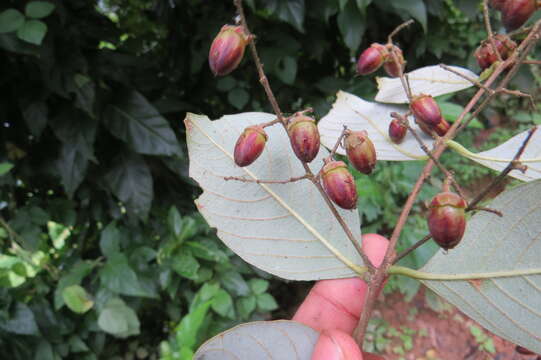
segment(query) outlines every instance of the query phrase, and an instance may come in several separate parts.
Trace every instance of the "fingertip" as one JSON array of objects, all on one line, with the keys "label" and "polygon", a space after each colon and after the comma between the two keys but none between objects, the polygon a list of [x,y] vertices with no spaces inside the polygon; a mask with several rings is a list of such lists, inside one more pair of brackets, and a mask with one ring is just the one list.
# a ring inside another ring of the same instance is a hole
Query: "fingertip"
[{"label": "fingertip", "polygon": [[387,248],[389,244],[389,240],[383,236],[376,234],[366,234],[362,236],[362,248],[365,253],[376,267],[379,267],[383,261]]},{"label": "fingertip", "polygon": [[312,360],[363,360],[362,353],[352,337],[341,331],[337,330],[331,330],[322,333],[319,338],[314,349],[314,352],[312,356]]}]

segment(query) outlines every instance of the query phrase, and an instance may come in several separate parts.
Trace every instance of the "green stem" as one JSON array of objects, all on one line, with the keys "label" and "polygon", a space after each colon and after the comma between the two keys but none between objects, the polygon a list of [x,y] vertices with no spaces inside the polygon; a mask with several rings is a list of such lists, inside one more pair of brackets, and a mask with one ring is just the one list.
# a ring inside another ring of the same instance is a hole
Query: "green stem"
[{"label": "green stem", "polygon": [[437,274],[420,271],[401,266],[391,266],[388,272],[389,275],[401,275],[420,280],[431,280],[454,281],[466,280],[487,279],[496,278],[513,277],[529,275],[536,275],[541,274],[541,268],[533,269],[514,270],[493,272],[474,273],[452,274]]},{"label": "green stem", "polygon": [[[480,155],[472,152],[467,149],[459,143],[449,139],[446,143],[448,147],[452,149],[463,156],[472,159],[476,159],[497,162],[508,163],[512,161],[512,159],[500,158],[489,157]],[[520,162],[523,163],[527,163],[531,162],[532,163],[541,162],[541,158],[530,158],[528,159],[521,159]]]}]

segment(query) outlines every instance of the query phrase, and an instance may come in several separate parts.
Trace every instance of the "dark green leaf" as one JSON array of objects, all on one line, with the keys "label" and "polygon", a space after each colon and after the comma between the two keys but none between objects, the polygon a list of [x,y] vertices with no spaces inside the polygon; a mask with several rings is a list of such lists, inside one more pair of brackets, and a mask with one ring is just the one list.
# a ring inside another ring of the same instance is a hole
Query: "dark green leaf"
[{"label": "dark green leaf", "polygon": [[304,32],[303,24],[304,20],[305,12],[305,5],[304,0],[290,0],[286,1],[280,0],[272,0],[268,2],[267,7],[270,11],[277,15],[280,19],[294,26],[299,32]]},{"label": "dark green leaf", "polygon": [[35,45],[41,45],[42,42],[47,32],[47,25],[43,22],[39,20],[27,20],[17,31],[17,37],[22,40]]},{"label": "dark green leaf", "polygon": [[68,91],[75,94],[76,100],[76,107],[82,110],[87,113],[90,117],[94,118],[95,84],[91,79],[84,75],[80,74],[76,74],[73,79],[73,81],[68,82]]},{"label": "dark green leaf", "polygon": [[294,84],[297,72],[297,62],[295,58],[291,56],[285,56],[277,61],[275,67],[274,71],[276,75],[281,80],[285,83],[289,85],[293,85]]},{"label": "dark green leaf", "polygon": [[107,261],[99,273],[100,280],[103,286],[115,293],[131,296],[148,297],[154,297],[157,295],[148,289],[142,286],[135,271],[129,265],[127,257],[122,253],[117,253],[109,257]]},{"label": "dark green leaf", "polygon": [[251,314],[255,311],[257,304],[257,300],[255,295],[249,295],[251,296],[243,297],[237,300],[237,310],[243,319],[245,319],[249,318]]},{"label": "dark green leaf", "polygon": [[276,310],[278,307],[278,305],[275,300],[271,295],[267,293],[266,293],[261,294],[256,296],[258,309],[263,312]]},{"label": "dark green leaf", "polygon": [[59,157],[56,162],[57,171],[60,174],[61,182],[67,194],[71,199],[79,186],[84,180],[88,166],[88,158],[84,155],[84,151],[80,147],[80,143],[70,142],[62,144],[62,145]]},{"label": "dark green leaf", "polygon": [[177,237],[181,234],[183,226],[183,222],[179,212],[175,206],[172,206],[169,211],[168,216],[168,223],[170,231]]},{"label": "dark green leaf", "polygon": [[88,346],[86,344],[79,336],[75,335],[70,337],[68,342],[70,347],[70,352],[75,353],[77,353],[86,352],[90,350]]},{"label": "dark green leaf", "polygon": [[231,296],[225,290],[221,289],[215,295],[212,301],[211,308],[217,313],[222,316],[227,317],[230,313],[233,307],[233,302]]},{"label": "dark green leaf", "polygon": [[200,266],[199,264],[191,252],[184,248],[174,256],[171,260],[173,269],[180,275],[189,279],[195,279],[197,276],[197,272]]},{"label": "dark green leaf", "polygon": [[43,1],[31,1],[26,5],[25,9],[25,13],[28,17],[38,19],[46,17],[50,15],[55,9],[55,5],[49,2]]},{"label": "dark green leaf", "polygon": [[234,89],[228,93],[228,99],[229,103],[239,110],[241,110],[248,103],[250,95],[247,91],[241,88],[236,88]]},{"label": "dark green leaf", "polygon": [[220,282],[225,289],[230,293],[235,296],[246,296],[250,293],[250,289],[247,283],[244,279],[236,270],[231,270],[224,273],[220,273]]},{"label": "dark green leaf", "polygon": [[105,181],[115,196],[122,201],[128,212],[144,220],[147,218],[153,198],[153,180],[149,169],[144,160],[139,156],[132,154],[133,155],[121,156],[116,163],[115,167],[108,172],[105,177]]},{"label": "dark green leaf", "polygon": [[0,328],[8,332],[20,335],[32,335],[36,336],[39,335],[39,330],[36,323],[33,313],[28,306],[22,303],[18,302],[16,306],[14,314],[6,320],[0,321]]},{"label": "dark green leaf", "polygon": [[134,335],[138,335],[140,332],[140,323],[136,314],[133,309],[129,307],[119,298],[114,298],[109,300],[100,314],[98,320],[98,324],[102,330],[117,337],[124,338]]},{"label": "dark green leaf", "polygon": [[33,135],[39,138],[41,134],[45,128],[47,124],[48,110],[46,103],[43,101],[37,101],[35,102],[21,102],[21,106],[24,119],[28,127]]},{"label": "dark green leaf", "polygon": [[218,246],[216,242],[208,239],[202,239],[198,241],[191,241],[186,243],[186,246],[191,249],[192,254],[196,257],[215,262],[220,263],[224,263],[228,261],[228,257]]},{"label": "dark green leaf", "polygon": [[[427,12],[426,7],[423,0],[411,0],[407,1],[401,0],[391,0],[393,7],[401,13],[408,14],[416,20],[422,25],[424,31],[427,32]],[[467,0],[471,3],[474,2]]]},{"label": "dark green leaf", "polygon": [[33,360],[55,360],[55,355],[51,344],[47,341],[43,339],[41,340],[40,340],[39,344],[36,349],[35,355]]},{"label": "dark green leaf", "polygon": [[111,132],[115,136],[129,144],[135,151],[141,154],[158,155],[169,155],[180,154],[180,149],[178,141],[174,133],[169,124],[141,94],[135,91],[123,91],[116,101],[108,106],[104,118],[104,124]]},{"label": "dark green leaf", "polygon": [[113,222],[105,227],[101,233],[100,240],[100,248],[103,255],[110,257],[120,252],[120,232],[116,226],[117,225]]},{"label": "dark green leaf", "polygon": [[62,292],[63,298],[65,303],[69,309],[77,313],[81,314],[86,312],[92,308],[94,304],[90,296],[85,289],[78,285],[73,285],[65,288]]},{"label": "dark green leaf", "polygon": [[25,22],[24,15],[15,9],[8,9],[0,13],[0,34],[15,31],[19,29]]},{"label": "dark green leaf", "polygon": [[253,279],[249,280],[249,285],[251,289],[254,294],[258,295],[262,294],[266,292],[269,286],[269,282],[265,280],[255,278],[257,279]]},{"label": "dark green leaf", "polygon": [[349,0],[344,10],[339,13],[338,18],[338,25],[345,43],[352,52],[356,52],[360,44],[366,28],[363,15],[361,14],[353,0]]}]

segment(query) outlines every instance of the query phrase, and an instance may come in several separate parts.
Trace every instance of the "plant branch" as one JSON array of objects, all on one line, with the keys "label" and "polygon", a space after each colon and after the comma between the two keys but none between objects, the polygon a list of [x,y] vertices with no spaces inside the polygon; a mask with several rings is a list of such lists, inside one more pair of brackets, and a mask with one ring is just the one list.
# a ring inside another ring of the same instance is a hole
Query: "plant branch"
[{"label": "plant branch", "polygon": [[432,235],[429,234],[407,249],[397,255],[393,261],[394,265],[407,256],[415,250],[423,245],[432,239]]},{"label": "plant branch", "polygon": [[[259,76],[259,80],[265,92],[274,112],[286,131],[287,131],[287,119],[284,117],[264,71],[255,43],[253,34],[250,32],[241,0],[234,0],[234,4],[240,17],[240,21],[245,33],[251,40],[249,43],[250,50]],[[340,225],[348,238],[360,256],[370,272],[375,272],[375,268],[363,250],[360,244],[360,238],[356,238],[349,227],[340,215],[332,202],[329,198],[318,179],[313,173],[307,163],[301,161],[307,177],[312,182],[319,192],[333,215]]]},{"label": "plant branch", "polygon": [[412,19],[409,20],[401,24],[392,31],[388,37],[388,43],[391,44],[393,43],[393,37],[400,32],[400,31],[414,23],[414,20]]},{"label": "plant branch", "polygon": [[[424,183],[429,176],[436,162],[429,159],[408,197],[399,217],[390,239],[388,247],[382,264],[372,276],[372,283],[380,284],[384,281],[386,273],[388,272],[395,257],[395,250],[397,242],[411,210],[419,194]],[[522,51],[521,57],[525,57],[531,48],[539,39],[539,28],[541,25],[541,19],[534,26],[526,38],[510,57],[499,65],[489,77],[485,83],[488,88],[495,82],[500,74],[512,64],[514,64],[512,69],[500,83],[498,88],[504,88],[515,74],[520,62],[514,62],[519,58],[518,54]],[[433,155],[437,160],[447,147],[446,142],[454,137],[464,126],[461,125],[466,116],[487,92],[484,88],[480,88],[472,98],[450,128],[444,137],[437,139]],[[370,316],[374,306],[378,292],[375,290],[376,286],[370,286],[362,313],[355,334],[358,343],[362,344]],[[478,107],[477,111],[481,111],[490,101],[492,97],[490,94],[484,102]],[[476,117],[472,115],[468,121]]]},{"label": "plant branch", "polygon": [[490,43],[498,59],[498,61],[502,61],[502,58],[500,53],[497,48],[494,37],[493,32],[491,27],[490,18],[488,7],[488,0],[483,0],[483,14],[484,22],[488,37]]},{"label": "plant branch", "polygon": [[512,170],[520,169],[521,166],[520,159],[531,139],[533,135],[537,129],[537,127],[534,127],[529,130],[528,134],[522,143],[520,147],[514,157],[499,175],[479,194],[472,200],[466,209],[466,211],[471,211],[476,209],[476,205],[480,203],[495,187],[499,185]]},{"label": "plant branch", "polygon": [[250,179],[243,177],[227,176],[223,178],[224,180],[229,181],[233,180],[236,181],[254,183],[263,184],[261,183],[270,184],[286,184],[299,181],[301,180],[308,179],[308,175],[306,174],[301,176],[295,177],[291,177],[290,179],[284,180],[266,180],[254,179]]}]

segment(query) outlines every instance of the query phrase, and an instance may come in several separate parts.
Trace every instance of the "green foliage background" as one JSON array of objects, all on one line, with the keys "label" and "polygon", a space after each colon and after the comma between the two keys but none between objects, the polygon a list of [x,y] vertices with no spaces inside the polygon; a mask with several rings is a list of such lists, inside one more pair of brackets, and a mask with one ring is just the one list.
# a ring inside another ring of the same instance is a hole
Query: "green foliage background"
[{"label": "green foliage background", "polygon": [[[223,24],[234,21],[232,1],[167,0],[73,0],[25,1],[5,0],[0,6],[0,80],[3,96],[0,107],[0,348],[13,359],[99,359],[129,356],[156,358],[160,348],[163,359],[188,359],[202,340],[241,321],[266,318],[279,306],[271,294],[285,285],[250,267],[223,246],[197,213],[192,202],[199,190],[187,176],[187,161],[182,120],[186,112],[205,113],[212,117],[243,111],[270,111],[249,58],[244,60],[238,70],[225,78],[214,78],[207,67],[207,53],[213,38]],[[361,49],[376,41],[382,42],[393,28],[411,16],[418,22],[397,37],[405,53],[409,69],[441,62],[475,68],[471,53],[484,35],[476,1],[326,0],[248,0],[247,10],[270,81],[285,111],[292,112],[312,105],[318,117],[326,114],[339,88],[369,98],[376,90],[373,77],[354,77],[355,59]],[[421,167],[418,163],[382,164],[370,179],[356,174],[361,196],[360,206],[366,231],[388,233]],[[425,234],[425,223],[419,215],[412,217],[402,244],[407,245]],[[424,261],[434,251],[429,248],[405,261],[414,266]],[[417,285],[398,281],[390,286],[414,293]],[[284,315],[295,305],[296,298],[279,304]],[[520,77],[522,88],[535,86],[530,75]],[[428,187],[421,199],[428,200],[437,187]],[[527,112],[520,120],[524,124],[534,122]],[[470,179],[482,175],[470,171]],[[461,96],[451,100],[460,104]],[[490,125],[484,118],[481,127]]]}]

